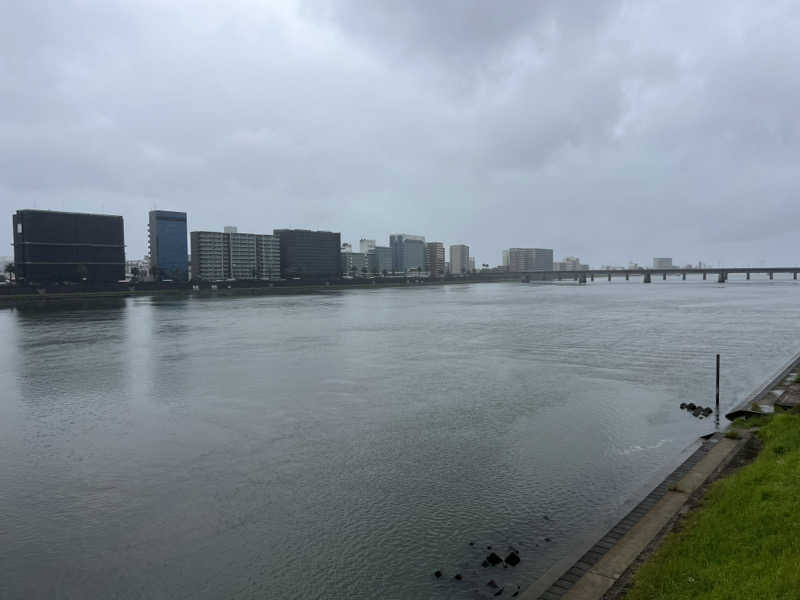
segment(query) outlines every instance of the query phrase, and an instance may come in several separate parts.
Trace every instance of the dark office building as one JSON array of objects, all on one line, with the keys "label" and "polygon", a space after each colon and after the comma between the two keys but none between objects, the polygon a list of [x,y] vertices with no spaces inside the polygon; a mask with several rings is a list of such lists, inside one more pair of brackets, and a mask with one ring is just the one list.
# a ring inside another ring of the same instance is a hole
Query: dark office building
[{"label": "dark office building", "polygon": [[179,212],[159,210],[149,211],[149,221],[148,228],[151,271],[157,279],[169,279],[177,281],[187,281],[188,275],[187,217],[185,212]]},{"label": "dark office building", "polygon": [[341,266],[340,252],[341,252],[340,234],[331,232],[289,229],[274,230],[274,235],[279,238],[280,250],[280,264],[281,276],[285,278],[334,278],[340,276]]},{"label": "dark office building", "polygon": [[17,278],[28,283],[75,282],[112,282],[122,280],[125,274],[125,255],[123,217],[119,216],[37,210],[19,210],[13,216],[14,258]]}]

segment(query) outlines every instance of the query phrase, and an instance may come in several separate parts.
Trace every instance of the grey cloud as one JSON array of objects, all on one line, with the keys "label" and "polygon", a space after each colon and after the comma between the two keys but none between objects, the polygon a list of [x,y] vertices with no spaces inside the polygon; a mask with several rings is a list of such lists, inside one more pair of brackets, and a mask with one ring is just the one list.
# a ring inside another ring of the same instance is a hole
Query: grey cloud
[{"label": "grey cloud", "polygon": [[[385,240],[391,231],[417,232],[448,243],[469,243],[480,262],[499,263],[501,248],[513,245],[553,246],[557,256],[576,254],[594,264],[673,255],[679,262],[702,260],[797,262],[800,244],[784,233],[797,216],[800,79],[793,60],[800,52],[800,20],[794,4],[611,2],[355,2],[343,0],[266,5],[252,0],[224,3],[137,3],[120,1],[12,3],[0,27],[0,207],[4,215],[25,206],[118,212],[126,217],[129,253],[143,254],[145,211],[155,206],[188,210],[191,228],[216,228],[228,223],[259,231],[289,225],[341,230],[345,241],[367,236]],[[10,243],[10,227],[0,227],[0,244]]]}]

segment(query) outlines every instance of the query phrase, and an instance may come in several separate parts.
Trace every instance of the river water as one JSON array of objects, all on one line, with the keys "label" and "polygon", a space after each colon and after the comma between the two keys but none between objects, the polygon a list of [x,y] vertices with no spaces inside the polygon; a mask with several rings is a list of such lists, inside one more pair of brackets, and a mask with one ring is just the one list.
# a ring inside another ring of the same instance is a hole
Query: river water
[{"label": "river water", "polygon": [[[680,401],[714,405],[714,353],[722,354],[722,407],[732,407],[800,348],[800,285],[788,280],[717,283],[673,280],[644,285],[638,281],[589,284],[482,284],[354,291],[314,295],[219,298],[136,298],[55,309],[0,309],[0,598],[477,598],[492,595],[486,583],[491,577],[511,590],[528,585],[588,535],[610,525],[692,450],[697,436],[714,430],[714,419],[699,420],[678,409]],[[511,570],[481,568],[489,544],[503,555],[511,545],[520,551],[523,563]]]}]

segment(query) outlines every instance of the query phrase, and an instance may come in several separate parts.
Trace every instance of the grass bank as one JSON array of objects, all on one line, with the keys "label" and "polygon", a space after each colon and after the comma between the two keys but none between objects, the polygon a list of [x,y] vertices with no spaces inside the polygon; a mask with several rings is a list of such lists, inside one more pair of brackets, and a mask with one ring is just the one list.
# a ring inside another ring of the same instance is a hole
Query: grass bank
[{"label": "grass bank", "polygon": [[715,483],[701,502],[666,540],[634,576],[634,584],[626,600],[679,599],[683,600],[778,599],[800,599],[800,414],[782,413],[769,418],[759,416],[759,433],[764,446],[755,461],[732,475]]}]

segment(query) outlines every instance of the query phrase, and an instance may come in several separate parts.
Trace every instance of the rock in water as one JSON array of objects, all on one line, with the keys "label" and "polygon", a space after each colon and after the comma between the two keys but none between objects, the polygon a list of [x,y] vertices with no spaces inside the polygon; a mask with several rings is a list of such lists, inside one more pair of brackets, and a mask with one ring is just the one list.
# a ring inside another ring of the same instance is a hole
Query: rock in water
[{"label": "rock in water", "polygon": [[481,566],[485,568],[489,566],[489,562],[486,560],[484,560],[481,564],[483,565]]},{"label": "rock in water", "polygon": [[493,552],[486,557],[486,561],[488,561],[492,566],[496,566],[502,562],[503,562],[502,558],[495,553]]},{"label": "rock in water", "polygon": [[505,559],[505,563],[511,566],[515,566],[520,563],[520,558],[518,554],[515,552],[511,552]]},{"label": "rock in water", "polygon": [[434,575],[436,578],[440,578],[442,576],[442,572],[440,570],[436,570],[438,571],[435,571]]},{"label": "rock in water", "polygon": [[688,403],[686,406],[686,407],[689,411],[693,411],[696,409],[696,405],[693,403]]},{"label": "rock in water", "polygon": [[701,415],[702,414],[702,410],[700,407],[696,407],[693,411],[693,416],[697,417]]},{"label": "rock in water", "polygon": [[497,588],[498,586],[496,582],[492,579],[487,584],[487,586],[493,588]]},{"label": "rock in water", "polygon": [[454,577],[454,579],[459,580],[459,581],[462,580],[462,575],[460,574],[456,574]]},{"label": "rock in water", "polygon": [[501,587],[501,588],[496,591],[498,592],[495,592],[494,596],[499,596],[503,593],[504,589],[504,587]]},{"label": "rock in water", "polygon": [[544,540],[546,542],[550,542],[552,541],[551,538],[547,537],[545,537]]},{"label": "rock in water", "polygon": [[685,409],[687,405],[685,404],[687,403],[680,403],[680,409]]}]

